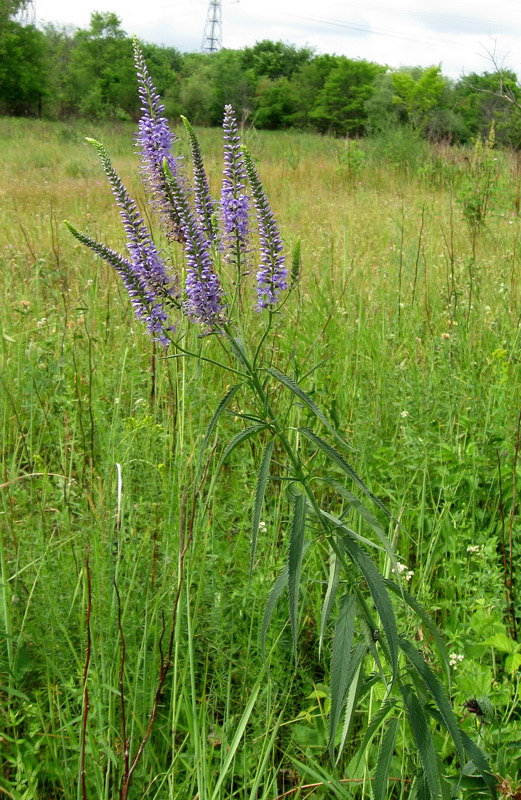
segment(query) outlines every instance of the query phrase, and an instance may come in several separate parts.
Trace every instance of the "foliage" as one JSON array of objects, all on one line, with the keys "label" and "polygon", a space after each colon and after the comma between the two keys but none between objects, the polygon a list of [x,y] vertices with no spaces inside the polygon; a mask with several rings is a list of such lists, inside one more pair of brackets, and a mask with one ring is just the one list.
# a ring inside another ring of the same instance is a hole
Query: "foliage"
[{"label": "foliage", "polygon": [[[148,715],[160,668],[157,635],[176,571],[181,522],[190,518],[203,427],[235,382],[196,361],[163,358],[140,332],[112,272],[63,232],[56,219],[81,219],[92,237],[101,229],[112,248],[125,246],[111,195],[99,188],[100,170],[94,151],[83,142],[84,131],[105,142],[141,208],[146,206],[135,167],[134,126],[4,119],[0,121],[2,184],[12,190],[0,212],[2,283],[0,413],[2,432],[0,625],[9,632],[0,645],[0,786],[16,797],[77,797],[82,675],[86,649],[85,548],[90,537],[93,584],[90,737],[101,744],[88,765],[91,796],[112,799],[121,758],[118,695],[121,644],[113,579],[117,577],[126,643],[125,685],[134,714],[130,735],[135,742]],[[300,381],[303,390],[355,449],[346,456],[360,477],[402,523],[388,528],[403,569],[402,583],[432,614],[449,652],[452,708],[465,734],[488,752],[500,794],[513,798],[521,785],[518,705],[520,670],[511,673],[518,644],[507,622],[501,521],[503,516],[507,560],[512,512],[514,601],[519,624],[519,472],[515,459],[520,376],[517,362],[519,302],[516,154],[495,150],[501,174],[476,255],[481,288],[467,321],[469,238],[467,224],[454,200],[474,150],[411,139],[416,155],[406,160],[407,143],[367,139],[352,144],[365,156],[356,180],[346,180],[343,142],[310,134],[245,131],[247,144],[262,167],[263,180],[290,241],[302,232],[301,279],[284,308],[273,366],[286,373],[327,361]],[[149,798],[238,797],[267,800],[289,791],[323,797],[371,797],[383,784],[370,779],[378,763],[383,774],[396,735],[390,770],[393,796],[410,796],[418,762],[418,748],[397,702],[359,759],[363,738],[384,697],[377,683],[361,698],[337,770],[330,765],[328,746],[333,638],[341,605],[334,607],[318,656],[322,608],[328,587],[327,547],[316,544],[306,551],[299,598],[299,670],[294,673],[287,603],[277,603],[265,641],[271,681],[255,685],[263,666],[257,636],[271,583],[287,564],[288,499],[278,479],[279,449],[273,451],[251,578],[251,516],[265,443],[248,440],[230,454],[209,498],[201,494],[178,621],[174,665],[134,787]],[[217,460],[243,421],[244,395],[235,394],[210,436],[206,453]],[[440,680],[429,630],[392,595],[396,616]],[[214,193],[220,182],[222,139],[220,131],[199,130]],[[436,721],[433,730],[446,778],[458,788],[455,756]],[[461,779],[457,796],[467,800],[483,795],[470,766]],[[190,340],[218,359],[221,345],[192,328]],[[297,398],[291,413],[308,428],[314,414]],[[122,465],[122,487],[119,529],[115,462]],[[477,713],[486,698],[494,708],[490,723]],[[367,535],[367,524],[353,512],[354,532]],[[319,495],[323,507],[335,499],[327,484]],[[262,316],[251,313],[251,331],[260,335]],[[402,261],[401,315],[397,318],[400,253]],[[281,384],[272,395],[282,407],[286,390]],[[158,247],[170,246],[158,232]]]}]

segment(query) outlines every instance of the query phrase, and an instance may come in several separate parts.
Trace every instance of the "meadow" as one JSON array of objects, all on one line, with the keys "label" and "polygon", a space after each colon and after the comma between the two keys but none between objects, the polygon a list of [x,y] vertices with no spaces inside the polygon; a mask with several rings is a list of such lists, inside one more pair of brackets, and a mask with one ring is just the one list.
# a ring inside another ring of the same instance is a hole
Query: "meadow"
[{"label": "meadow", "polygon": [[[232,453],[213,489],[196,480],[198,450],[214,410],[228,387],[225,377],[202,362],[164,358],[136,324],[123,288],[110,268],[70,237],[62,222],[66,218],[117,250],[124,247],[119,215],[95,153],[83,140],[90,135],[105,143],[122,178],[149,217],[138,173],[132,127],[0,118],[1,469],[0,478],[0,795],[21,800],[81,798],[81,761],[85,758],[85,785],[89,798],[119,798],[124,757],[119,691],[126,692],[126,732],[136,747],[147,727],[156,692],[164,637],[176,592],[179,561],[188,529],[192,534],[177,611],[172,665],[159,700],[155,724],[135,773],[129,797],[162,800],[305,797],[370,797],[380,738],[362,742],[382,699],[375,684],[359,707],[346,748],[335,770],[326,752],[331,670],[327,653],[318,656],[320,608],[328,580],[319,549],[310,554],[301,591],[298,663],[294,665],[286,609],[279,603],[267,637],[267,677],[258,637],[270,588],[287,557],[287,508],[277,483],[268,494],[253,573],[250,581],[250,522],[259,453],[253,443]],[[520,202],[521,164],[516,154],[478,145],[466,149],[424,143],[407,129],[358,142],[298,133],[244,132],[287,245],[302,239],[301,284],[286,305],[274,365],[287,372],[295,362],[309,372],[304,388],[353,448],[352,461],[359,475],[402,525],[389,528],[408,589],[431,614],[451,653],[451,702],[464,730],[487,751],[502,797],[521,797],[519,582],[521,555],[516,478],[519,473]],[[390,767],[389,797],[409,798],[418,755],[403,721]],[[220,191],[223,138],[218,130],[199,131],[214,196]],[[215,460],[241,409],[232,409],[216,431],[209,458]],[[430,636],[414,616],[403,615],[402,624],[428,654]],[[483,791],[469,770],[455,796],[473,798]],[[447,775],[456,774],[448,738],[437,734]],[[89,714],[85,716],[84,673],[88,657]]]}]

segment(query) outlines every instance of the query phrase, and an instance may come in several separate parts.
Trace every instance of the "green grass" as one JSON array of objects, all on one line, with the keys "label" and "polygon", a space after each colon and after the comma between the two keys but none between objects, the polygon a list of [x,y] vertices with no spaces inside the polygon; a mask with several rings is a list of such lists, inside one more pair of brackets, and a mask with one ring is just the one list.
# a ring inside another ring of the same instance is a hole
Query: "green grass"
[{"label": "green grass", "polygon": [[[77,245],[61,223],[66,218],[116,249],[124,246],[118,214],[94,152],[83,141],[84,134],[103,141],[123,179],[144,206],[130,124],[117,130],[6,119],[0,121],[0,258],[1,266],[0,485],[0,793],[16,798],[79,798],[84,669],[87,649],[87,552],[92,589],[87,766],[88,797],[118,797],[123,764],[119,691],[122,644],[118,623],[118,588],[126,652],[123,675],[129,736],[134,753],[147,725],[157,683],[163,614],[167,632],[176,588],[179,546],[194,508],[193,534],[176,621],[173,665],[160,700],[157,720],[132,782],[133,798],[274,798],[304,783],[320,783],[336,776],[326,754],[329,662],[317,656],[319,611],[327,577],[320,549],[308,556],[307,573],[315,578],[302,588],[299,666],[293,672],[291,633],[274,622],[268,638],[271,680],[264,678],[258,635],[268,591],[287,554],[288,522],[284,496],[274,488],[266,505],[266,530],[259,539],[253,578],[249,583],[249,522],[260,453],[247,446],[233,454],[212,494],[196,485],[197,452],[213,410],[227,389],[226,378],[202,364],[160,358],[136,324],[123,290],[109,268]],[[480,730],[496,773],[519,787],[519,663],[508,661],[502,634],[511,633],[506,613],[501,516],[507,541],[513,508],[514,594],[521,560],[515,492],[516,425],[519,412],[519,218],[515,210],[519,184],[515,158],[499,153],[500,173],[474,250],[462,209],[472,152],[430,148],[406,134],[356,144],[313,136],[249,131],[245,136],[288,244],[302,236],[302,284],[289,305],[275,364],[284,370],[295,361],[309,368],[328,359],[305,383],[306,390],[351,443],[358,472],[402,523],[403,532],[391,530],[399,557],[411,572],[410,590],[431,611],[451,651],[465,656],[451,675],[455,714],[463,719],[465,700],[485,694],[495,706],[496,721]],[[379,741],[375,741],[355,773],[353,759],[379,698],[376,686],[361,708],[336,777],[360,782],[315,789],[314,797],[369,795],[368,771],[377,757]],[[409,731],[401,732],[391,769],[393,797],[407,797],[415,755]],[[200,135],[214,193],[220,189],[221,140],[219,131],[203,131]],[[403,613],[401,621],[420,642],[429,636]],[[118,516],[117,463],[122,467],[122,505]],[[475,718],[470,714],[462,725],[478,741]],[[219,428],[220,443],[233,428],[232,418]],[[521,604],[515,595],[515,613],[520,624]]]}]

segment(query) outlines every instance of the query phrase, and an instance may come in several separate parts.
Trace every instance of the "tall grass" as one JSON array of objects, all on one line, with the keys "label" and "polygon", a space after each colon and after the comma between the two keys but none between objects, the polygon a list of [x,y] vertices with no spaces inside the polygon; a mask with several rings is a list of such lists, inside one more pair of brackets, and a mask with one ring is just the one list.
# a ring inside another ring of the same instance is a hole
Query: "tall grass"
[{"label": "tall grass", "polygon": [[[119,685],[125,686],[127,733],[135,750],[147,726],[157,684],[163,630],[169,630],[179,557],[193,508],[193,532],[176,619],[172,669],[159,701],[157,721],[134,777],[134,798],[274,798],[311,782],[317,797],[369,795],[368,771],[378,752],[377,740],[356,768],[356,752],[377,697],[371,694],[337,773],[326,757],[329,661],[316,659],[317,617],[328,576],[316,557],[315,580],[302,599],[300,665],[291,670],[291,632],[273,633],[269,643],[270,681],[259,682],[263,667],[257,635],[270,585],[286,555],[282,498],[272,495],[257,548],[258,563],[249,582],[249,514],[255,487],[255,452],[233,455],[211,497],[195,485],[197,448],[214,407],[226,390],[224,379],[183,360],[163,359],[135,327],[128,303],[110,269],[75,244],[63,230],[63,218],[77,219],[94,236],[119,249],[121,234],[117,210],[83,134],[104,140],[122,177],[147,210],[135,174],[131,126],[103,130],[22,120],[0,120],[1,353],[0,596],[0,789],[13,798],[80,797],[85,667],[90,620],[89,709],[85,747],[89,797],[112,798],[119,793],[123,749]],[[430,609],[453,652],[464,656],[451,675],[454,708],[463,718],[468,698],[487,696],[496,707],[495,721],[477,730],[473,714],[462,723],[471,736],[485,738],[497,773],[517,786],[521,767],[516,739],[519,668],[507,605],[505,564],[513,563],[513,615],[521,616],[514,571],[520,566],[515,489],[517,420],[519,412],[519,176],[510,154],[500,152],[500,180],[485,224],[473,242],[464,219],[462,195],[473,152],[430,148],[405,136],[359,144],[305,134],[244,133],[288,242],[302,235],[303,277],[299,292],[287,309],[287,339],[280,342],[280,368],[297,361],[309,368],[326,361],[307,381],[307,389],[355,448],[358,472],[401,522],[404,530],[391,531],[415,595]],[[393,796],[407,797],[415,756],[410,734],[403,729],[392,764]],[[220,185],[221,132],[200,133],[214,193]],[[117,464],[121,465],[122,493],[119,509]],[[512,553],[509,549],[510,511],[513,515]],[[87,552],[92,600],[87,591]]]}]

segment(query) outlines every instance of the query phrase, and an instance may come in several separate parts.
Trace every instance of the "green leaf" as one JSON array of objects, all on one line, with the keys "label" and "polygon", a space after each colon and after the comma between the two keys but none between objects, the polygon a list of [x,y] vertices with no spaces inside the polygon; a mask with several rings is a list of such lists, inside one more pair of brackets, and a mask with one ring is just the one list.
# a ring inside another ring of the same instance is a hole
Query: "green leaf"
[{"label": "green leaf", "polygon": [[329,748],[332,761],[334,757],[334,740],[342,710],[346,693],[349,688],[348,679],[355,676],[350,674],[350,664],[356,616],[356,605],[354,596],[349,593],[341,598],[339,612],[333,642],[331,665],[331,705],[329,721]]},{"label": "green leaf", "polygon": [[247,704],[241,716],[231,743],[228,748],[226,758],[219,770],[219,776],[210,799],[215,800],[219,795],[221,787],[234,760],[240,742],[244,733],[258,696],[263,676],[262,671],[257,680]]},{"label": "green leaf", "polygon": [[416,778],[416,800],[431,800],[431,794],[424,770],[419,768]]},{"label": "green leaf", "polygon": [[265,648],[265,641],[268,628],[276,605],[281,595],[288,583],[288,576],[289,574],[288,565],[286,565],[278,576],[273,585],[265,607],[261,631],[261,647],[263,659],[266,667]]},{"label": "green leaf", "polygon": [[354,563],[358,566],[366,581],[383,626],[390,652],[392,674],[394,679],[397,672],[398,650],[398,637],[396,621],[393,608],[383,578],[368,555],[358,545],[353,539],[346,535],[342,537],[344,548]]},{"label": "green leaf", "polygon": [[396,576],[399,578],[399,573],[398,564],[391,543],[382,526],[376,518],[360,499],[343,486],[334,480],[327,478],[323,481],[337,492],[340,496],[346,499],[349,503],[368,524],[377,536],[381,543],[390,560]]},{"label": "green leaf", "polygon": [[376,714],[373,715],[369,723],[366,727],[363,739],[357,752],[350,762],[347,772],[350,774],[352,770],[356,771],[363,757],[373,738],[388,716],[395,707],[396,703],[386,698]]},{"label": "green leaf", "polygon": [[297,656],[298,612],[299,587],[303,555],[305,527],[306,521],[306,497],[301,494],[296,494],[294,500],[294,505],[289,550],[288,567],[289,613],[293,642],[295,661]]},{"label": "green leaf", "polygon": [[420,758],[431,795],[437,799],[440,795],[440,787],[435,749],[427,720],[422,707],[411,685],[401,685],[400,689],[405,705],[410,725]]},{"label": "green leaf", "polygon": [[521,666],[521,653],[517,652],[506,657],[505,664],[506,669],[512,676]]},{"label": "green leaf", "polygon": [[399,727],[399,718],[393,718],[390,721],[382,741],[375,770],[373,788],[374,796],[374,800],[385,800],[388,786],[388,778],[395,746],[397,734]]},{"label": "green leaf", "polygon": [[319,641],[319,658],[320,660],[321,651],[327,623],[337,592],[340,580],[341,572],[341,564],[335,552],[331,548],[330,553],[330,562],[328,584],[326,593],[322,607],[321,616],[321,623]]},{"label": "green leaf", "polygon": [[410,608],[418,615],[425,626],[433,637],[435,641],[445,667],[446,674],[450,684],[450,671],[448,655],[445,644],[429,614],[413,596],[389,579],[385,579],[385,583],[386,587],[405,601]]},{"label": "green leaf", "polygon": [[349,447],[343,438],[338,433],[310,397],[290,378],[274,368],[271,368],[266,371],[281,383],[300,399],[315,415],[343,447]]},{"label": "green leaf", "polygon": [[199,457],[199,463],[200,463],[203,453],[207,446],[214,430],[221,415],[239,389],[241,388],[242,384],[236,384],[230,389],[218,405],[209,423],[201,446]]},{"label": "green leaf", "polygon": [[241,431],[229,442],[222,455],[216,470],[215,475],[216,477],[218,475],[228,455],[241,443],[267,428],[267,424],[255,424]]},{"label": "green leaf", "polygon": [[521,651],[521,645],[513,640],[503,633],[497,633],[490,637],[481,643],[485,646],[492,647],[503,653],[515,654]]},{"label": "green leaf", "polygon": [[316,509],[309,503],[311,513],[316,516],[318,514],[321,518],[329,523],[339,530],[343,531],[351,537],[361,543],[367,546],[378,550],[383,551],[381,546],[357,533],[352,529],[338,517],[322,509]]},{"label": "green leaf", "polygon": [[350,674],[347,681],[349,687],[345,703],[345,708],[342,732],[338,749],[337,764],[341,756],[352,722],[356,705],[363,661],[367,652],[367,648],[364,643],[359,643],[353,650],[350,660]]},{"label": "green leaf", "polygon": [[257,480],[253,513],[252,520],[252,526],[250,574],[250,581],[252,576],[258,532],[261,519],[263,503],[269,474],[269,469],[274,446],[273,438],[266,446],[258,473]]},{"label": "green leaf", "polygon": [[392,515],[385,506],[369,489],[357,474],[338,451],[311,430],[305,427],[297,429],[310,441],[317,447],[344,472],[348,475],[351,479],[389,518],[393,519]]},{"label": "green leaf", "polygon": [[485,756],[481,750],[469,736],[461,729],[460,734],[465,752],[469,758],[478,770],[489,789],[493,798],[496,798],[497,794],[496,788],[497,784],[497,780],[490,770],[490,766]]},{"label": "green leaf", "polygon": [[399,641],[400,646],[409,661],[420,675],[425,685],[432,696],[440,712],[446,727],[452,738],[460,759],[463,764],[464,756],[464,752],[461,738],[460,729],[453,711],[449,700],[446,695],[442,686],[418,650],[407,640],[400,636]]}]

